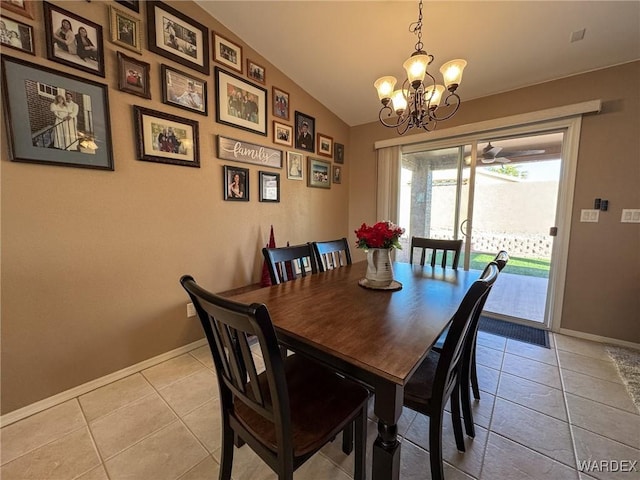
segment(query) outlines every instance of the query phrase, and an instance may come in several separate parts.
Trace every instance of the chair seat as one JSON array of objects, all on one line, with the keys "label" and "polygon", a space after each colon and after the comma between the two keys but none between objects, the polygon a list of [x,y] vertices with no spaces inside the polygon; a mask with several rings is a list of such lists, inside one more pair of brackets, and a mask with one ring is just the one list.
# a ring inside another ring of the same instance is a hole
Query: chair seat
[{"label": "chair seat", "polygon": [[[299,354],[287,356],[284,365],[290,399],[290,408],[293,436],[294,457],[301,457],[317,449],[336,435],[357,416],[368,398],[368,391],[352,381],[339,377],[333,372]],[[276,432],[273,424],[240,401],[236,401],[235,406],[236,417],[243,425],[266,445],[275,452],[277,448]],[[264,372],[257,377],[259,382],[266,387],[267,377]],[[344,421],[336,424],[340,419]]]},{"label": "chair seat", "polygon": [[430,410],[432,391],[437,366],[440,358],[440,354],[432,350],[422,362],[418,368],[413,374],[405,386],[404,393],[404,404],[414,410],[427,413]]}]

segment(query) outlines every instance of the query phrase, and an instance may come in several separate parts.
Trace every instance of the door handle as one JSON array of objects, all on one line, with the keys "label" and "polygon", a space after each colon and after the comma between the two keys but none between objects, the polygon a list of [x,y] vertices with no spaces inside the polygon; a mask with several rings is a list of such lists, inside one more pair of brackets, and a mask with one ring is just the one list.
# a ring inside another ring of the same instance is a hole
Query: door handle
[{"label": "door handle", "polygon": [[460,225],[460,231],[462,235],[462,236],[466,237],[467,236],[466,225],[469,221],[469,219],[465,219]]},{"label": "door handle", "polygon": [[550,227],[549,234],[549,235],[554,237],[557,236],[558,232],[558,227],[553,226],[555,227]]}]

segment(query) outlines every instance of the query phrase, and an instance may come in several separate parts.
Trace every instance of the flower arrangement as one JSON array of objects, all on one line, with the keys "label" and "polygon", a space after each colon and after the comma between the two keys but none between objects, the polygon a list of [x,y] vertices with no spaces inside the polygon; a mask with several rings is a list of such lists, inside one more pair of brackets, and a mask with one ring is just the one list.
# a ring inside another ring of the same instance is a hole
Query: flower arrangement
[{"label": "flower arrangement", "polygon": [[358,240],[356,244],[358,248],[368,249],[373,248],[378,248],[389,249],[393,248],[402,249],[399,240],[400,236],[405,233],[405,229],[398,226],[389,221],[378,222],[372,226],[368,226],[364,223],[355,232]]}]

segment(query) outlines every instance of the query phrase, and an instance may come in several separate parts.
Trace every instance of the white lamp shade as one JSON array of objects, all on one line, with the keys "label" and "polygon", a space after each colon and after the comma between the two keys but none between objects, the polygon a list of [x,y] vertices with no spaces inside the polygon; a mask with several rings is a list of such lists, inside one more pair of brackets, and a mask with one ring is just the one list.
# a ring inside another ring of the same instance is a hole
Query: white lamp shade
[{"label": "white lamp shade", "polygon": [[382,100],[391,98],[397,79],[392,76],[385,76],[378,79],[374,82],[374,86],[377,91],[379,99]]},{"label": "white lamp shade", "polygon": [[407,96],[408,92],[405,90],[397,90],[393,92],[392,97],[393,108],[395,112],[399,114],[406,110],[407,106]]},{"label": "white lamp shade", "polygon": [[434,107],[438,106],[441,100],[443,92],[445,91],[445,87],[439,84],[434,87],[430,87],[426,88],[424,96],[425,98],[425,102],[429,102],[430,107]]},{"label": "white lamp shade", "polygon": [[430,58],[428,55],[413,55],[404,62],[403,67],[406,70],[408,82],[412,84],[415,82],[423,82],[427,68],[429,64]]},{"label": "white lamp shade", "polygon": [[443,76],[445,86],[448,88],[452,85],[460,85],[463,71],[467,64],[466,60],[460,59],[456,59],[448,62],[443,65],[440,69],[440,71]]}]

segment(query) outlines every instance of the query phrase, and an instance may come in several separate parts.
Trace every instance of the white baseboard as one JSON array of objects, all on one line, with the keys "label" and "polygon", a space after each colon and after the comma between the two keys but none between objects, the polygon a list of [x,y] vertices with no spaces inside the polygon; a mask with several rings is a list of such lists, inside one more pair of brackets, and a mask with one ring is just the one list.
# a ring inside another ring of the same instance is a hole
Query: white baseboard
[{"label": "white baseboard", "polygon": [[206,338],[197,341],[170,351],[94,380],[42,400],[4,415],[0,416],[0,426],[4,427],[30,416],[74,398],[141,371],[188,352],[194,349],[207,344]]},{"label": "white baseboard", "polygon": [[605,343],[620,346],[627,347],[633,349],[640,350],[640,344],[626,341],[618,339],[600,336],[587,333],[561,328],[557,333],[565,335],[570,336],[576,337],[601,343]]}]

